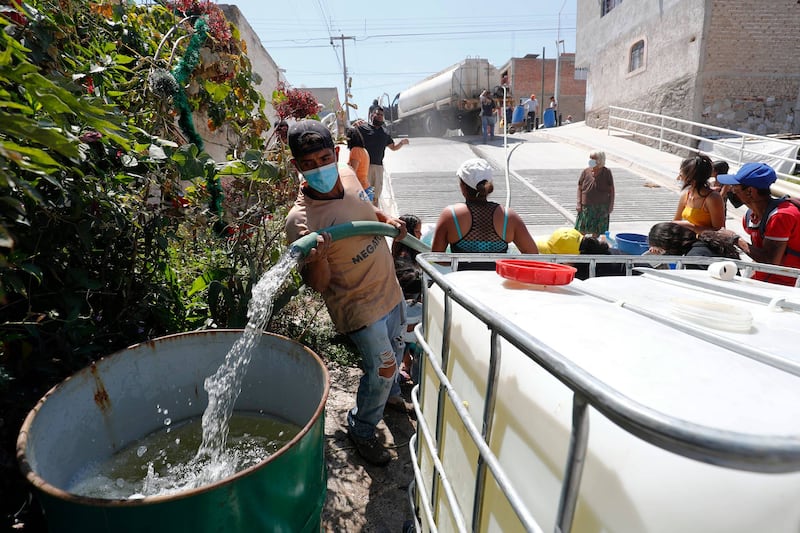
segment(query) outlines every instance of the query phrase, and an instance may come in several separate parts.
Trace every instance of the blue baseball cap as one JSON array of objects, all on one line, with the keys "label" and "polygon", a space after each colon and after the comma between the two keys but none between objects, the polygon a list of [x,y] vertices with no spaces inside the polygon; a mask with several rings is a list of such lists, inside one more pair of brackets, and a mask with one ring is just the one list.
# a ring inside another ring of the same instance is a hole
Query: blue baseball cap
[{"label": "blue baseball cap", "polygon": [[727,185],[738,185],[760,189],[768,189],[777,179],[776,173],[769,165],[762,163],[746,163],[740,168],[736,174],[730,174],[718,175],[716,178],[717,182]]}]

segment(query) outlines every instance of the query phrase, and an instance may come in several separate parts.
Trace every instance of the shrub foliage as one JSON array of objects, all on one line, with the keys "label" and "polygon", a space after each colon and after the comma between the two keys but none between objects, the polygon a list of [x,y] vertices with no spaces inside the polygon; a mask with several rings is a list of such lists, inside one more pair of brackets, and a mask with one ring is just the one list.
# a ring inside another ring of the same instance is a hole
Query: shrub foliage
[{"label": "shrub foliage", "polygon": [[[282,253],[282,221],[296,187],[287,173],[282,151],[266,150],[268,124],[264,102],[240,35],[212,2],[182,0],[141,7],[132,2],[71,0],[0,1],[0,197],[0,459],[0,500],[6,525],[24,528],[28,488],[18,474],[13,451],[21,419],[48,388],[103,355],[159,335],[210,327],[244,327],[251,287]],[[210,131],[225,127],[229,161],[216,162],[186,135],[175,97],[183,93],[195,120],[205,120]],[[197,52],[197,66],[178,84],[172,72],[185,53]],[[199,16],[210,27],[205,40],[191,40]],[[295,276],[280,302],[286,303],[301,285]],[[198,50],[186,50],[191,42],[198,42]],[[28,516],[27,531],[37,527]]]}]

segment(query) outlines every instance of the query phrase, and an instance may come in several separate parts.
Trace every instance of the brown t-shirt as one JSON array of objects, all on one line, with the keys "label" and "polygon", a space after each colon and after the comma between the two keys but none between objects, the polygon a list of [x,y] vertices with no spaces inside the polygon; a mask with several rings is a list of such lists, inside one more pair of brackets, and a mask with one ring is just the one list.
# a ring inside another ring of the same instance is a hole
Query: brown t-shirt
[{"label": "brown t-shirt", "polygon": [[[363,235],[342,239],[332,242],[327,259],[330,265],[331,277],[330,285],[322,294],[334,324],[340,332],[348,333],[368,326],[384,316],[402,301],[403,295],[395,275],[393,259],[384,236]],[[317,231],[335,225],[353,221],[377,221],[374,207],[364,193],[352,169],[344,165],[339,165],[340,178],[344,187],[344,195],[342,199],[316,200],[305,195],[301,191],[287,218],[285,227],[288,242],[292,243],[306,231]]]},{"label": "brown t-shirt", "polygon": [[597,176],[593,175],[591,168],[585,168],[579,179],[578,186],[577,202],[579,206],[594,205],[600,204],[607,205],[612,209],[614,204],[615,191],[612,173],[607,167],[603,167],[598,171]]}]

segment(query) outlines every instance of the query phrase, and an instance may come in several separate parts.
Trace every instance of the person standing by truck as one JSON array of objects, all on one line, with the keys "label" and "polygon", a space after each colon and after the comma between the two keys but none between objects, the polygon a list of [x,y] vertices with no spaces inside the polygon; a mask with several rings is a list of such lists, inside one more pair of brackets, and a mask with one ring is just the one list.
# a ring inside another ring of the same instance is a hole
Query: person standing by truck
[{"label": "person standing by truck", "polygon": [[494,140],[494,133],[496,106],[494,99],[487,89],[480,94],[481,119],[483,143],[487,143],[487,138],[490,140]]},{"label": "person standing by truck", "polygon": [[526,125],[526,131],[530,132],[532,130],[536,128],[536,124],[535,119],[538,112],[539,104],[535,94],[531,94],[530,98],[524,101],[523,105],[526,111],[526,118],[527,116]]},{"label": "person standing by truck", "polygon": [[378,206],[383,185],[384,173],[383,161],[387,145],[393,152],[410,143],[407,138],[403,139],[396,143],[384,127],[384,109],[377,105],[370,116],[370,125],[361,120],[353,123],[361,134],[370,159],[369,172],[369,185],[374,188],[373,205]]}]

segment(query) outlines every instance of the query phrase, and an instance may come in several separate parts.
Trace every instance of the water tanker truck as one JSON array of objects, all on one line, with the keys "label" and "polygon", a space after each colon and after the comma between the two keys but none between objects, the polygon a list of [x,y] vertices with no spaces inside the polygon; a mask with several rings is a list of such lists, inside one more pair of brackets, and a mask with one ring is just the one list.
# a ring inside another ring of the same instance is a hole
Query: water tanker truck
[{"label": "water tanker truck", "polygon": [[[480,95],[482,91],[488,89],[495,99],[499,110],[503,105],[504,93],[499,72],[487,59],[475,58],[468,58],[419,82],[398,94],[385,114],[393,134],[418,134],[437,137],[443,135],[447,129],[461,129],[464,135],[477,135],[481,131],[480,108]],[[506,106],[513,106],[513,101],[510,91],[506,91]]]}]

